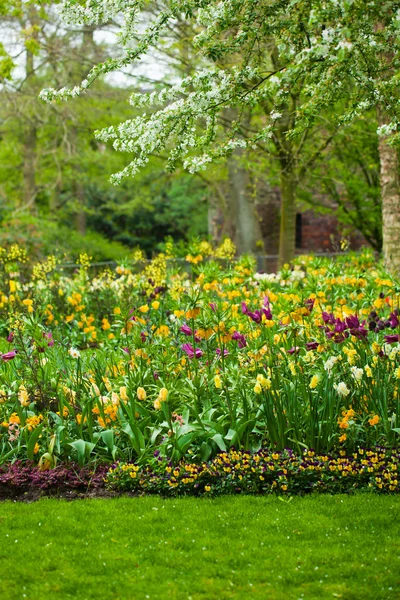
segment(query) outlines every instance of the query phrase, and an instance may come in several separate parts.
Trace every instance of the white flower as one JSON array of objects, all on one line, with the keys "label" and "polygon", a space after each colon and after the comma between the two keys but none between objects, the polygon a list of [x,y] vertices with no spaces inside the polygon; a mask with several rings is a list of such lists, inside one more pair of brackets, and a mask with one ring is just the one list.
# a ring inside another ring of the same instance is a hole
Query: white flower
[{"label": "white flower", "polygon": [[276,281],[276,274],[274,273],[255,273],[253,277],[255,279],[258,281],[272,282]]},{"label": "white flower", "polygon": [[356,381],[360,381],[362,379],[363,375],[363,369],[354,366],[350,368],[353,376]]},{"label": "white flower", "polygon": [[346,383],[342,382],[338,383],[340,384],[335,384],[334,387],[337,392],[342,396],[345,397],[349,395],[350,393],[350,391],[347,386]]},{"label": "white flower", "polygon": [[337,357],[333,356],[327,360],[324,364],[324,369],[329,373],[330,373],[336,363],[338,359]]},{"label": "white flower", "polygon": [[281,118],[283,114],[275,111],[270,113],[271,120],[275,120],[274,121]]},{"label": "white flower", "polygon": [[294,281],[299,281],[304,278],[306,274],[304,271],[300,270],[293,270],[290,275],[290,279]]},{"label": "white flower", "polygon": [[80,353],[77,349],[73,348],[70,348],[68,351],[69,354],[72,358],[77,359],[80,357]]}]

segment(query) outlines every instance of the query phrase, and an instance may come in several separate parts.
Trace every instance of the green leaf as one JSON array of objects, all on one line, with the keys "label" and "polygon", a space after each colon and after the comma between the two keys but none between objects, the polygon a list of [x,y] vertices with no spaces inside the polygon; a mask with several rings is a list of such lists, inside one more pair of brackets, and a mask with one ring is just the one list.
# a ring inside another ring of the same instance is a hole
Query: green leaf
[{"label": "green leaf", "polygon": [[89,457],[94,448],[96,444],[80,439],[70,443],[70,447],[71,446],[77,451],[78,459],[78,465],[83,466],[86,461],[86,457]]},{"label": "green leaf", "polygon": [[217,433],[211,439],[217,444],[218,448],[222,451],[226,451],[226,446],[223,439],[222,435]]},{"label": "green leaf", "polygon": [[112,430],[105,430],[100,433],[100,436],[107,447],[110,453],[112,454],[114,446],[114,431]]},{"label": "green leaf", "polygon": [[34,429],[29,439],[27,446],[27,456],[29,460],[33,460],[34,458],[34,449],[37,441],[42,431],[43,427],[43,423]]}]

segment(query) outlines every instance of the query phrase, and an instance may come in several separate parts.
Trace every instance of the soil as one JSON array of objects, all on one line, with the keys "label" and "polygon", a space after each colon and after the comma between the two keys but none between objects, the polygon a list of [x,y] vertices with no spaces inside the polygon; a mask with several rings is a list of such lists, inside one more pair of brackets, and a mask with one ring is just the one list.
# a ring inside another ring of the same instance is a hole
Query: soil
[{"label": "soil", "polygon": [[121,496],[135,496],[135,494],[128,492],[121,492],[108,490],[104,488],[100,488],[89,490],[72,490],[65,486],[65,488],[61,487],[45,489],[35,488],[18,488],[5,484],[0,484],[0,502],[7,501],[31,503],[43,498],[48,498],[68,500],[74,500],[100,498],[113,498]]}]

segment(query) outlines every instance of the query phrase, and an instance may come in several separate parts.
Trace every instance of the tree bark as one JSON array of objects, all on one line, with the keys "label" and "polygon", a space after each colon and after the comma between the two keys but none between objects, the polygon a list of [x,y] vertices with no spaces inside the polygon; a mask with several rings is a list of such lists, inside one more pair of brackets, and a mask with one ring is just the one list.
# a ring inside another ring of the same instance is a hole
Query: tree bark
[{"label": "tree bark", "polygon": [[23,151],[23,198],[24,208],[31,212],[35,212],[35,201],[37,193],[35,170],[37,138],[37,131],[35,126],[29,122],[24,136]]},{"label": "tree bark", "polygon": [[[399,168],[399,162],[397,149],[388,144],[388,136],[382,136],[379,141],[380,175],[382,206],[383,252],[385,266],[389,272],[396,275],[400,275],[400,191]],[[378,114],[378,118],[381,125],[385,123],[384,115]]]},{"label": "tree bark", "polygon": [[252,198],[249,178],[249,174],[245,167],[239,163],[245,150],[238,148],[228,160],[228,164],[232,205],[235,217],[235,242],[239,254],[248,253],[258,253],[262,247],[262,237],[259,218],[256,209],[254,199]]},{"label": "tree bark", "polygon": [[286,263],[290,262],[294,258],[295,252],[296,226],[296,182],[290,159],[282,158],[280,162],[281,166],[280,188],[281,196],[280,228],[279,245],[278,267],[282,267]]},{"label": "tree bark", "polygon": [[[37,139],[37,129],[34,115],[30,115],[27,121],[27,125],[24,133],[23,150],[23,198],[24,208],[31,212],[35,212],[35,201],[37,193],[35,169],[36,165]],[[26,50],[25,73],[27,85],[32,88],[35,88],[36,76],[34,66],[34,55],[28,48]],[[31,6],[28,11],[29,19],[26,25],[34,28],[37,24],[37,14],[35,6]],[[34,30],[32,37],[37,40],[37,32]]]}]

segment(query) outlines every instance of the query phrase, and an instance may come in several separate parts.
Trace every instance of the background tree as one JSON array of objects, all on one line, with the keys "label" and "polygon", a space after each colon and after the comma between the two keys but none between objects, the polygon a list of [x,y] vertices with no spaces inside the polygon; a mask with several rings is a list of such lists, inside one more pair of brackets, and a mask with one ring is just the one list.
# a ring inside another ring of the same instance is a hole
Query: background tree
[{"label": "background tree", "polygon": [[[222,4],[206,1],[199,10],[195,2],[176,2],[157,12],[155,17],[134,47],[130,47],[133,28],[132,3],[106,5],[91,3],[84,12],[78,4],[66,2],[66,19],[79,22],[96,22],[123,16],[120,39],[126,48],[123,57],[95,66],[80,86],[73,90],[45,90],[42,94],[43,99],[68,98],[89,88],[99,75],[122,68],[148,53],[163,35],[168,24],[181,13],[203,30],[190,42],[206,56],[224,65],[207,68],[156,94],[135,94],[130,101],[138,107],[160,106],[156,112],[148,112],[116,128],[108,128],[98,135],[103,141],[114,140],[115,149],[135,151],[136,157],[112,180],[118,183],[126,176],[134,174],[147,163],[151,154],[165,148],[169,152],[168,168],[173,169],[180,161],[191,171],[202,169],[212,161],[233,152],[235,148],[251,146],[261,140],[269,139],[283,125],[285,139],[292,139],[310,129],[323,110],[336,109],[336,126],[341,126],[369,109],[379,109],[380,133],[381,182],[383,205],[383,249],[388,268],[400,271],[400,254],[397,233],[400,229],[400,212],[396,155],[387,142],[398,126],[399,108],[396,100],[399,38],[398,1],[368,2],[339,0],[333,4],[319,0],[299,0],[288,5],[284,2],[261,2],[256,5],[248,0],[230,0]],[[240,125],[248,108],[262,105],[265,98],[270,98],[273,91],[271,86],[275,86],[274,117],[246,141],[240,135]],[[227,131],[221,131],[217,117],[224,109],[238,110],[238,119]],[[302,102],[291,109],[287,104],[299,81],[304,89]],[[277,52],[275,66],[270,66],[268,46],[272,39]],[[286,126],[286,111],[293,113]],[[287,258],[293,250],[291,241]],[[287,220],[293,221],[293,210]],[[388,57],[388,46],[393,50]]]}]

